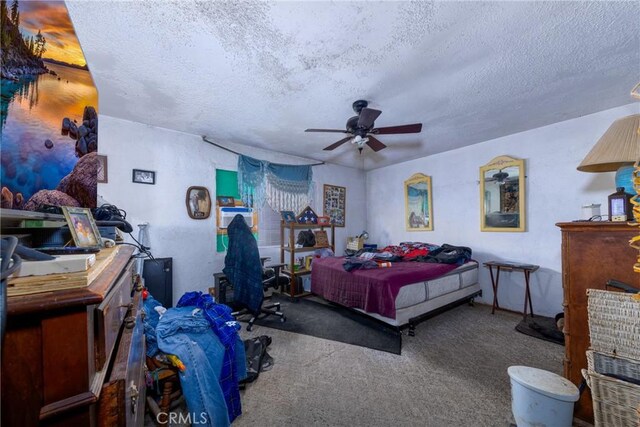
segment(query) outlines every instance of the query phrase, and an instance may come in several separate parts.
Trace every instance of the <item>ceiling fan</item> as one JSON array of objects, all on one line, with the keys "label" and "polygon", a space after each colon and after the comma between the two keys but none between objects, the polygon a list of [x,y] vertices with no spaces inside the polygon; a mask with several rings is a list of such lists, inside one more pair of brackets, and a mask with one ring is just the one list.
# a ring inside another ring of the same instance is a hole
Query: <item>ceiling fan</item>
[{"label": "ceiling fan", "polygon": [[305,132],[320,132],[343,133],[350,135],[324,148],[327,151],[333,150],[343,144],[349,141],[357,145],[359,152],[361,153],[366,143],[373,151],[377,152],[387,147],[373,135],[421,133],[422,123],[376,128],[374,126],[374,122],[382,112],[378,110],[367,108],[368,104],[367,100],[357,100],[352,104],[353,110],[359,115],[351,117],[347,122],[346,130],[328,129],[306,129]]}]

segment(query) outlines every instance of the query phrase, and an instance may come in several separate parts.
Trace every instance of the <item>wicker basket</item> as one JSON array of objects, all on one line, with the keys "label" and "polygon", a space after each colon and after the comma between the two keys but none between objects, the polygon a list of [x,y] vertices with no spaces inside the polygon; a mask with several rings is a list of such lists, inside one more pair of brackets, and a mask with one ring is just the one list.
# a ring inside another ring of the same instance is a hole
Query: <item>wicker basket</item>
[{"label": "wicker basket", "polygon": [[[640,423],[640,415],[638,411],[640,403],[640,386],[593,372],[589,372],[583,369],[582,372],[591,390],[594,413],[594,421],[596,427],[637,427]],[[635,406],[628,405],[635,400]],[[626,406],[623,402],[627,402]]]},{"label": "wicker basket", "polygon": [[640,361],[617,357],[589,350],[586,352],[589,371],[583,370],[583,374],[592,392],[595,426],[632,426],[637,427],[640,423],[640,416],[638,412],[640,405],[640,385],[605,375],[610,374],[640,381]]},{"label": "wicker basket", "polygon": [[588,289],[588,315],[591,349],[600,352],[620,356],[626,358],[640,360],[640,301],[635,300],[633,294],[592,289]]},{"label": "wicker basket", "polygon": [[640,360],[635,360],[618,357],[590,350],[586,352],[588,368],[589,372],[594,372],[605,375],[608,374],[627,377],[640,381]]}]

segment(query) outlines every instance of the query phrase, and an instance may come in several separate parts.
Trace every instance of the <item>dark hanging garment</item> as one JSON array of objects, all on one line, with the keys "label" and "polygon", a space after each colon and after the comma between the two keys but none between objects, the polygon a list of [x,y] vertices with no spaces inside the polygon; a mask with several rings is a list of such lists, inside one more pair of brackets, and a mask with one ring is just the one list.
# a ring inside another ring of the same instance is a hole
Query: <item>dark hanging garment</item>
[{"label": "dark hanging garment", "polygon": [[229,245],[225,260],[225,265],[223,272],[233,285],[234,293],[234,302],[247,308],[254,314],[259,314],[264,296],[262,281],[262,268],[256,240],[241,214],[237,214],[226,229],[229,239]]}]

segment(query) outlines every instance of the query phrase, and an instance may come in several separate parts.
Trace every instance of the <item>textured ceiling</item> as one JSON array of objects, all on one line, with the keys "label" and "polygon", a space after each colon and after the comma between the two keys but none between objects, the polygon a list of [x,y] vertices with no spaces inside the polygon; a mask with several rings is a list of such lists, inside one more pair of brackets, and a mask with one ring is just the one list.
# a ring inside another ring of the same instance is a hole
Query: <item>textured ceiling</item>
[{"label": "textured ceiling", "polygon": [[[101,114],[205,136],[222,143],[239,143],[350,166],[370,169],[444,151],[630,103],[629,91],[640,79],[640,2],[268,2],[66,1],[99,93]],[[341,134],[311,134],[302,132],[308,127],[344,129],[346,120],[354,114],[350,106],[355,99],[368,99],[372,108],[383,110],[375,126],[423,122],[422,134],[378,137],[390,147],[376,154],[367,148],[361,156],[349,143],[329,153],[321,149],[341,138]]]}]

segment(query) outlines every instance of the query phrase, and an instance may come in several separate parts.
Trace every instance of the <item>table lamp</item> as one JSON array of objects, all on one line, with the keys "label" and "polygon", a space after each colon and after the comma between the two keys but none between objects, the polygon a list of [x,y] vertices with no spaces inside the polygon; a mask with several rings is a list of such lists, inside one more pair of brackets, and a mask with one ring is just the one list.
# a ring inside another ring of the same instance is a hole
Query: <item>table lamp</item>
[{"label": "table lamp", "polygon": [[[614,209],[618,206],[620,194],[626,195],[628,200],[625,201],[626,220],[632,216],[630,198],[635,194],[632,177],[633,165],[640,157],[640,114],[634,114],[615,121],[602,136],[576,169],[585,172],[605,172],[616,171],[616,197],[610,198],[609,211],[612,207],[610,203],[615,203]],[[610,221],[612,218],[612,212],[610,212]],[[619,215],[615,217],[620,219]]]}]

